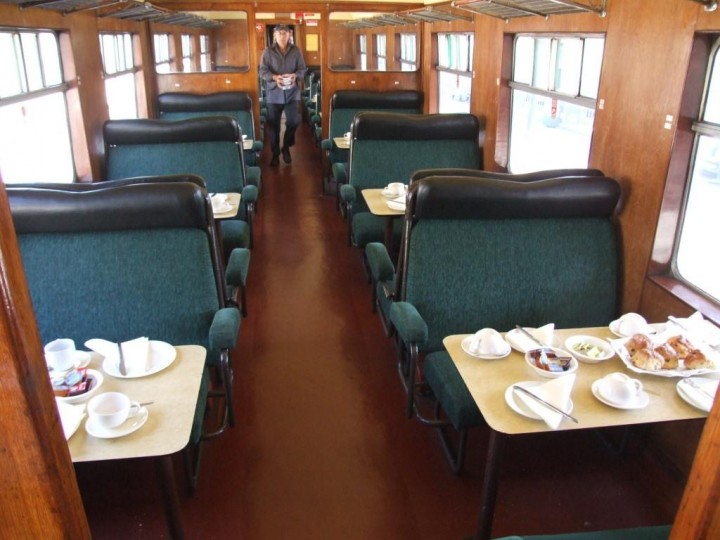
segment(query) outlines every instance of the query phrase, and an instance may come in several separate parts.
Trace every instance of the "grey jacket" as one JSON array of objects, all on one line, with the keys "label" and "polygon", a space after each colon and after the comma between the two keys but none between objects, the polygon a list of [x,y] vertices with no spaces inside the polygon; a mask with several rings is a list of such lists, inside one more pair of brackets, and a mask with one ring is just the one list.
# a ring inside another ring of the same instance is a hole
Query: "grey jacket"
[{"label": "grey jacket", "polygon": [[[259,76],[264,81],[265,91],[265,99],[267,103],[287,103],[293,101],[299,101],[301,96],[297,82],[302,80],[306,71],[306,66],[300,49],[292,44],[288,44],[288,48],[284,56],[280,51],[276,43],[265,49],[262,55],[259,70]],[[294,73],[296,77],[296,83],[289,89],[283,91],[272,79],[272,75]]]}]

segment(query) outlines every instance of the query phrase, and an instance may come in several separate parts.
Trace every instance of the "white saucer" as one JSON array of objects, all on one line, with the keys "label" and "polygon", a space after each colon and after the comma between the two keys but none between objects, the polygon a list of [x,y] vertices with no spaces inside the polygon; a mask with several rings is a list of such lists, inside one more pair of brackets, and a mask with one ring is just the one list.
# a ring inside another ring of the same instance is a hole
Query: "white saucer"
[{"label": "white saucer", "polygon": [[390,199],[395,199],[401,197],[402,197],[406,194],[405,190],[404,192],[399,194],[397,193],[392,193],[387,190],[387,188],[383,188],[382,192],[381,193],[382,197],[384,197]]},{"label": "white saucer", "polygon": [[470,344],[474,336],[475,335],[470,335],[463,339],[461,343],[462,350],[471,356],[482,359],[498,359],[506,357],[509,355],[512,349],[508,343],[505,344],[507,348],[505,352],[498,355],[484,354],[478,353],[474,353],[470,351]]},{"label": "white saucer", "polygon": [[[505,400],[509,407],[517,413],[530,419],[543,420],[540,416],[531,409],[520,399],[515,399],[515,393],[512,386],[519,386],[528,389],[544,384],[546,382],[538,381],[523,381],[510,385],[505,392]],[[574,407],[573,401],[570,398],[564,412],[571,413]]]},{"label": "white saucer", "polygon": [[611,407],[626,410],[643,409],[649,404],[650,398],[647,392],[641,391],[637,398],[633,402],[625,404],[620,404],[609,400],[602,395],[599,390],[601,379],[594,381],[591,387],[593,395],[601,402]]},{"label": "white saucer", "polygon": [[128,419],[122,424],[115,428],[106,428],[97,424],[92,417],[89,417],[85,424],[85,428],[88,434],[92,435],[93,437],[106,439],[122,437],[130,434],[141,428],[147,421],[149,414],[146,407],[141,407],[138,415]]},{"label": "white saucer", "polygon": [[[624,334],[620,332],[619,327],[619,319],[612,321],[609,325],[609,330],[616,336],[621,338],[625,338],[630,337],[635,334],[635,332],[631,334]],[[660,323],[656,324],[648,324],[646,331],[648,332],[638,332],[643,334],[650,335],[655,334],[664,330],[665,325]]]},{"label": "white saucer", "polygon": [[229,203],[224,203],[215,205],[213,205],[213,213],[218,214],[228,212],[233,209],[233,206]]},{"label": "white saucer", "polygon": [[126,375],[121,375],[119,371],[116,358],[110,357],[105,358],[102,365],[102,369],[109,375],[119,378],[138,378],[151,375],[163,370],[172,364],[176,356],[176,351],[173,346],[165,342],[150,340],[149,344],[150,366],[148,370],[144,372],[140,372],[130,369]]},{"label": "white saucer", "polygon": [[78,403],[86,400],[95,394],[102,385],[104,380],[103,374],[97,370],[91,369],[87,369],[86,375],[88,379],[90,379],[94,381],[90,389],[85,393],[69,397],[65,397],[57,396],[56,399],[64,403]]}]

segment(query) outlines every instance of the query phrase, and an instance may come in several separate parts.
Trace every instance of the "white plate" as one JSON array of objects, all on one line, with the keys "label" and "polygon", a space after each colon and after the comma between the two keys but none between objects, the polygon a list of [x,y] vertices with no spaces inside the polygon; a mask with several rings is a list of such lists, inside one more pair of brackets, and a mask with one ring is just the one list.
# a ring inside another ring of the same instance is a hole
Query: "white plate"
[{"label": "white plate", "polygon": [[109,375],[119,378],[138,378],[152,375],[166,368],[172,364],[176,356],[176,351],[173,346],[165,342],[150,340],[149,344],[150,366],[148,370],[144,372],[135,372],[130,370],[127,375],[121,375],[118,369],[115,358],[111,357],[106,357],[103,362],[102,369]]},{"label": "white plate", "polygon": [[406,206],[405,203],[400,203],[396,202],[393,200],[389,200],[385,202],[389,208],[393,210],[400,211],[404,212],[406,210]]},{"label": "white plate", "polygon": [[[677,392],[680,397],[689,404],[705,412],[709,412],[713,404],[714,400],[709,398],[704,399],[699,393],[699,390],[689,385],[688,378],[682,378],[676,385]],[[697,382],[702,383],[712,381],[716,383],[719,381],[713,379],[703,378],[697,377],[699,378],[694,378]]]},{"label": "white plate", "polygon": [[493,355],[477,353],[470,352],[470,344],[474,336],[475,335],[470,335],[462,340],[461,345],[462,350],[471,356],[482,359],[498,359],[506,357],[510,354],[511,350],[510,344],[506,343],[506,350],[504,353],[497,355]]},{"label": "white plate", "polygon": [[[605,340],[593,336],[581,335],[576,335],[568,338],[565,342],[565,349],[579,360],[588,363],[598,363],[609,359],[613,357],[615,353],[610,344]],[[585,343],[599,349],[604,353],[596,357],[589,356],[583,352],[574,349],[574,346],[580,343]]]},{"label": "white plate", "polygon": [[400,194],[394,193],[388,191],[387,188],[383,188],[383,189],[381,193],[382,197],[384,197],[390,199],[396,199],[396,198],[404,196],[406,192],[404,192]]},{"label": "white plate", "polygon": [[534,361],[532,358],[530,353],[539,349],[532,349],[525,354],[525,360],[528,366],[539,376],[550,379],[561,377],[574,373],[578,370],[579,364],[577,359],[564,349],[553,347],[549,347],[555,353],[556,357],[566,357],[570,358],[569,366],[567,370],[558,372],[549,371],[536,366]]},{"label": "white plate", "polygon": [[[705,368],[701,369],[687,369],[682,365],[676,369],[663,369],[655,371],[646,370],[639,368],[632,363],[629,353],[625,347],[625,345],[630,338],[624,338],[622,339],[610,340],[611,345],[615,351],[627,368],[636,373],[647,374],[663,377],[689,377],[718,372],[720,364],[720,356],[704,349],[701,349],[708,357],[714,361],[716,367],[712,369]],[[658,337],[660,343],[665,342],[664,335]]]},{"label": "white plate", "polygon": [[642,409],[648,405],[650,400],[649,396],[645,391],[641,391],[637,398],[633,402],[625,404],[619,404],[609,400],[602,395],[599,390],[599,385],[602,379],[599,379],[592,383],[591,389],[594,396],[603,403],[611,407],[626,410]]},{"label": "white plate", "polygon": [[[631,335],[625,335],[619,331],[619,319],[613,321],[609,324],[609,328],[612,333],[617,337],[622,338],[631,337]],[[661,323],[648,323],[649,329],[647,334],[650,335],[665,331],[665,324]]]},{"label": "white plate", "polygon": [[70,404],[85,401],[96,393],[103,383],[104,377],[102,373],[93,369],[87,369],[86,375],[88,379],[95,381],[87,392],[75,396],[67,397],[55,396],[59,401]]},{"label": "white plate", "polygon": [[[520,399],[515,399],[515,393],[512,387],[514,386],[518,386],[529,389],[545,383],[540,381],[522,381],[509,386],[505,392],[505,399],[509,407],[519,414],[528,418],[540,420],[544,420],[540,416],[531,409]],[[568,400],[568,404],[564,411],[568,414],[572,412],[574,405],[572,400]]]},{"label": "white plate", "polygon": [[149,414],[146,407],[142,407],[137,416],[130,418],[116,428],[106,428],[97,424],[92,417],[88,417],[85,426],[87,433],[94,437],[108,439],[122,437],[130,434],[141,428],[147,421]]}]

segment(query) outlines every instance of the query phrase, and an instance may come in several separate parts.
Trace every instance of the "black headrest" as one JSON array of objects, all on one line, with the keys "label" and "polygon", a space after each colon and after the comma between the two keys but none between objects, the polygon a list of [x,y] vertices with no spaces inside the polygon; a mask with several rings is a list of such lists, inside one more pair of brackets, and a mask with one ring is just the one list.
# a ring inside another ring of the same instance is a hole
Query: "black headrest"
[{"label": "black headrest", "polygon": [[201,95],[201,94],[174,92],[160,94],[158,97],[159,112],[195,112],[218,111],[252,110],[252,101],[249,95],[245,92],[233,91]]},{"label": "black headrest", "polygon": [[181,175],[174,175],[135,177],[111,180],[105,180],[94,182],[54,183],[18,183],[12,184],[12,188],[39,189],[50,189],[66,191],[89,191],[132,184],[145,183],[188,182],[193,183],[206,190],[206,183],[204,179],[198,175],[186,174]]},{"label": "black headrest", "polygon": [[421,115],[370,111],[358,113],[354,118],[352,128],[353,139],[368,140],[466,140],[479,141],[480,124],[476,116],[469,114],[441,114]]},{"label": "black headrest", "polygon": [[410,185],[408,199],[408,206],[413,217],[420,219],[484,219],[610,217],[614,215],[621,195],[621,188],[616,180],[606,177],[569,177],[541,180],[534,182],[521,182],[483,178],[443,176],[426,177]]},{"label": "black headrest", "polygon": [[106,121],[103,127],[103,133],[106,146],[117,145],[142,144],[156,144],[190,142],[225,141],[236,142],[240,141],[240,129],[235,119],[225,116],[208,116],[176,121],[167,121],[151,119],[113,120]]},{"label": "black headrest", "polygon": [[603,172],[597,169],[586,169],[578,168],[545,170],[519,174],[495,172],[473,169],[451,168],[442,168],[438,169],[423,169],[415,171],[412,175],[411,183],[430,176],[463,176],[479,178],[491,178],[516,181],[521,182],[527,182],[554,178],[567,177],[596,176],[604,176]]},{"label": "black headrest", "polygon": [[395,91],[379,92],[347,90],[338,90],[333,95],[331,101],[331,109],[340,108],[345,108],[358,109],[362,108],[381,109],[405,109],[421,111],[423,106],[423,96],[422,92],[414,91]]},{"label": "black headrest", "polygon": [[196,228],[206,230],[211,219],[206,198],[206,191],[193,182],[181,181],[183,177],[178,177],[178,181],[157,183],[153,182],[118,185],[103,188],[97,187],[84,190],[55,188],[19,187],[12,185],[7,186],[8,201],[17,234],[48,233],[90,232],[167,228]]}]

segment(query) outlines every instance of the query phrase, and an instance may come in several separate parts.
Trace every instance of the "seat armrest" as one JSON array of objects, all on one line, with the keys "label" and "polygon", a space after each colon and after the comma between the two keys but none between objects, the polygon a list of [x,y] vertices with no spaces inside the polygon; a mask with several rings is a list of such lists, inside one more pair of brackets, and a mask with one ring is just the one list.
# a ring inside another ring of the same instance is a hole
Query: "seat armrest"
[{"label": "seat armrest", "polygon": [[347,184],[347,163],[343,162],[337,162],[333,163],[331,168],[333,173],[333,176],[339,184]]},{"label": "seat armrest", "polygon": [[355,201],[357,196],[355,187],[351,185],[347,184],[340,185],[340,196],[342,201],[346,203],[351,203]]},{"label": "seat armrest", "polygon": [[366,245],[365,250],[366,257],[372,278],[376,282],[385,282],[393,280],[395,270],[385,245],[378,242],[371,242]]},{"label": "seat armrest", "polygon": [[209,345],[212,350],[231,349],[235,348],[240,327],[240,311],[236,308],[231,307],[218,310],[215,314],[209,332]]},{"label": "seat armrest", "polygon": [[242,202],[247,204],[248,203],[253,203],[257,200],[258,190],[257,186],[253,185],[248,185],[243,188],[242,193]]},{"label": "seat armrest", "polygon": [[259,187],[261,183],[261,171],[260,167],[256,166],[247,166],[245,169],[245,174],[246,184]]},{"label": "seat armrest", "polygon": [[329,151],[332,150],[333,141],[330,139],[323,139],[321,142],[321,149]]},{"label": "seat armrest", "polygon": [[250,250],[245,248],[235,248],[232,251],[228,260],[225,273],[226,279],[226,283],[230,286],[235,287],[239,287],[246,283],[251,254]]},{"label": "seat armrest", "polygon": [[258,152],[258,151],[262,151],[264,147],[264,145],[263,141],[255,140],[253,142],[252,150]]},{"label": "seat armrest", "polygon": [[390,308],[390,319],[403,342],[407,344],[412,343],[426,343],[429,333],[427,324],[414,306],[408,302],[394,302]]}]

